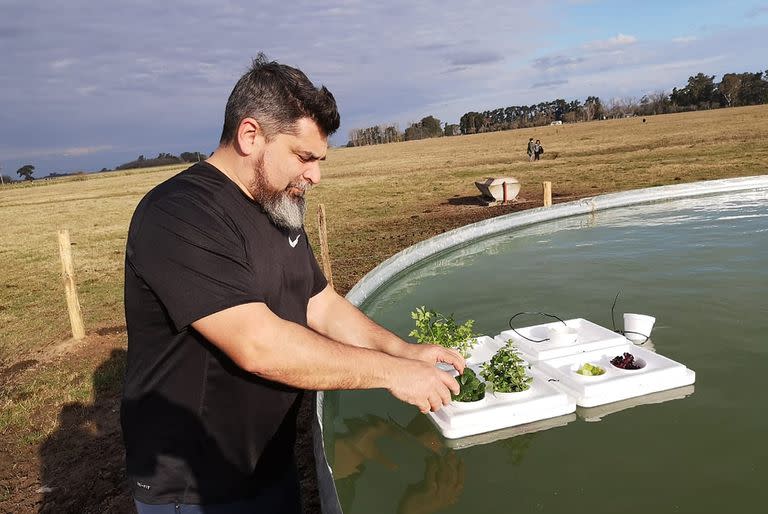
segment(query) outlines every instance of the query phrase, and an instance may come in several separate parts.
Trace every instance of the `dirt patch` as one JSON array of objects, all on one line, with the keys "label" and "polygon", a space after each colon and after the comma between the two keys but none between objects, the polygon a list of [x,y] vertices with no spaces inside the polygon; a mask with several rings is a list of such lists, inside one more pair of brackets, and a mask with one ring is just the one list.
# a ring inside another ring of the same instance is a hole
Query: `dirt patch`
[{"label": "dirt patch", "polygon": [[63,405],[39,406],[39,411],[33,414],[33,424],[44,425],[51,409],[58,410],[58,420],[55,429],[40,443],[25,443],[26,434],[18,431],[3,432],[0,447],[0,512],[25,514],[30,513],[123,513],[134,512],[126,486],[124,467],[124,454],[119,423],[119,384],[125,359],[124,339],[115,335],[103,337],[94,332],[81,342],[57,347],[55,352],[48,353],[43,363],[33,360],[20,361],[6,370],[13,369],[14,373],[3,387],[24,388],[24,372],[36,366],[50,366],[67,367],[85,366],[92,370],[94,397],[93,402],[74,402]]},{"label": "dirt patch", "polygon": [[126,332],[126,325],[121,325],[119,326],[104,327],[96,329],[96,333],[101,336],[105,336],[112,335],[121,334]]}]

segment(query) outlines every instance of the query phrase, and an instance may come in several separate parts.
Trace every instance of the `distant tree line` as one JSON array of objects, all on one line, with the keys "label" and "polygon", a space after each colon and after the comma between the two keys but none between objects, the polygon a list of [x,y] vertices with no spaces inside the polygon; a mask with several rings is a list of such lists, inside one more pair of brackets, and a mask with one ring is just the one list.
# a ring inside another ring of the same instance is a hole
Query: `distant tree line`
[{"label": "distant tree line", "polygon": [[445,129],[440,120],[431,115],[423,118],[418,122],[411,123],[402,133],[397,124],[387,125],[380,125],[359,129],[352,129],[349,133],[349,140],[346,146],[350,147],[379,144],[455,135],[459,135],[458,126],[446,124]]},{"label": "distant tree line", "polygon": [[153,158],[147,158],[143,155],[139,155],[137,159],[120,165],[114,169],[121,170],[161,166],[185,163],[197,162],[205,159],[209,156],[201,152],[183,152],[178,156],[168,153],[159,153],[157,157]]},{"label": "distant tree line", "polygon": [[768,103],[768,69],[764,72],[726,73],[719,82],[715,82],[715,75],[709,76],[702,73],[689,77],[687,85],[681,88],[673,88],[671,92],[661,90],[645,95],[638,100],[634,97],[614,98],[604,103],[598,96],[588,96],[584,101],[557,99],[527,106],[523,105],[504,107],[480,112],[470,111],[461,116],[458,124],[446,124],[441,128],[441,121],[432,116],[427,116],[417,123],[413,123],[401,133],[395,125],[383,125],[350,131],[348,146],[359,146],[462,134],[471,134],[546,125],[555,122],[568,123],[634,116],[641,116],[726,107],[753,105]]}]

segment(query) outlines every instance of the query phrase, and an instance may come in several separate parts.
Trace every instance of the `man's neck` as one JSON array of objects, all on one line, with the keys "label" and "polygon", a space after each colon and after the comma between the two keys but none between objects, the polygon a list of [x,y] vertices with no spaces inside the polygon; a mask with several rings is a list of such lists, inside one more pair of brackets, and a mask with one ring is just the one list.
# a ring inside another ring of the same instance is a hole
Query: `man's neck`
[{"label": "man's neck", "polygon": [[220,146],[214,152],[206,161],[225,175],[233,182],[249,197],[254,199],[241,177],[245,175],[243,168],[243,161],[233,152],[231,148]]}]

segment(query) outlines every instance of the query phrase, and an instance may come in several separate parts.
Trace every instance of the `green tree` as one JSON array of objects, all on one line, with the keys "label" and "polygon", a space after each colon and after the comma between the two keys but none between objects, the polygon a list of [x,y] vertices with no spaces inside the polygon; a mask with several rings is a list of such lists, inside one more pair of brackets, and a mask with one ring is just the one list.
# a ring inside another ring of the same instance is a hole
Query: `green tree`
[{"label": "green tree", "polygon": [[715,92],[714,75],[710,76],[699,73],[695,76],[689,77],[687,86],[683,90],[687,92],[688,99],[691,106],[699,106],[709,108],[711,103],[715,97]]},{"label": "green tree", "polygon": [[31,175],[34,173],[35,167],[30,164],[26,164],[17,170],[17,174],[22,177],[26,180],[34,180],[34,177]]}]

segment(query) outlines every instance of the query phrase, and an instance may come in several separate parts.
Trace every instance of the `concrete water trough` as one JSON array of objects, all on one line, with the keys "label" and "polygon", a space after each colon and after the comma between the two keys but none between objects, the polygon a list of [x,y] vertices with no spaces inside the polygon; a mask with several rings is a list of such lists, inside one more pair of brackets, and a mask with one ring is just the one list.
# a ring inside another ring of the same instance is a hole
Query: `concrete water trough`
[{"label": "concrete water trough", "polygon": [[475,183],[476,187],[480,190],[483,199],[494,202],[506,202],[514,200],[518,196],[521,186],[520,182],[516,178],[510,177],[502,177],[496,178],[490,177],[481,182],[477,181]]}]

